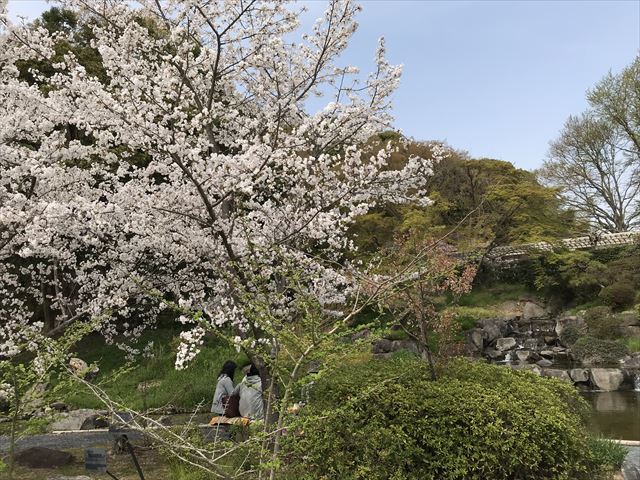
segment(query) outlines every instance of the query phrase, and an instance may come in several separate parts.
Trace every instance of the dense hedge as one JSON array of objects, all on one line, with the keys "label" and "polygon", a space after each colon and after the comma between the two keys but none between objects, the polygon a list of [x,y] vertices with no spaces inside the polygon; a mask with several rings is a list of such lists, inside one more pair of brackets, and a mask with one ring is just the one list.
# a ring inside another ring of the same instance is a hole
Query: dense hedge
[{"label": "dense hedge", "polygon": [[611,340],[619,338],[622,336],[621,325],[621,318],[617,315],[612,313],[610,307],[599,306],[587,310],[584,315],[585,321],[588,327],[589,336],[600,339],[607,339]]},{"label": "dense hedge", "polygon": [[584,425],[587,406],[570,385],[559,381],[488,364],[454,361],[436,381],[430,381],[425,367],[419,360],[401,357],[389,360],[361,358],[345,363],[330,374],[317,381],[310,404],[290,428],[284,443],[286,478],[309,479],[553,479],[590,478],[595,464]]},{"label": "dense hedge", "polygon": [[617,365],[620,359],[624,357],[629,352],[627,347],[621,340],[611,340],[585,336],[578,339],[572,347],[572,353],[574,358],[582,362],[587,365]]},{"label": "dense hedge", "polygon": [[623,308],[632,305],[635,299],[636,293],[633,285],[623,282],[616,282],[602,289],[599,295],[605,304],[609,305],[614,308]]}]

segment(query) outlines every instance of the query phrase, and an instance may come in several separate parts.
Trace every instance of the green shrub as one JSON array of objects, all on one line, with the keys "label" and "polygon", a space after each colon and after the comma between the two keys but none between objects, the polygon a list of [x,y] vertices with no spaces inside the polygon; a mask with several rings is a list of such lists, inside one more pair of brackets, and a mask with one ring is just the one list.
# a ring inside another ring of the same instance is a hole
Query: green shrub
[{"label": "green shrub", "polygon": [[630,353],[631,352],[640,352],[640,338],[636,337],[632,337],[626,339],[625,343]]},{"label": "green shrub", "polygon": [[585,311],[583,316],[588,325],[591,323],[598,322],[612,314],[611,308],[607,306],[597,306],[590,308]]},{"label": "green shrub", "polygon": [[495,308],[485,307],[455,306],[447,308],[446,311],[453,314],[457,323],[460,325],[461,330],[465,331],[475,327],[477,321],[482,319],[499,317],[501,314],[500,310]]},{"label": "green shrub", "polygon": [[616,282],[602,289],[599,295],[603,300],[603,302],[615,308],[622,308],[633,305],[636,293],[632,285],[624,282]]},{"label": "green shrub", "polygon": [[601,339],[615,339],[621,337],[621,319],[611,312],[611,308],[604,306],[599,306],[587,310],[584,315],[585,321],[588,327],[590,336]]},{"label": "green shrub", "polygon": [[400,329],[390,329],[385,335],[384,333],[384,338],[391,340],[404,340],[409,338],[409,336],[404,330]]},{"label": "green shrub", "polygon": [[601,438],[592,438],[590,441],[590,449],[594,464],[599,465],[601,470],[608,471],[615,471],[620,469],[628,452],[626,448],[619,443],[609,439]]},{"label": "green shrub", "polygon": [[289,426],[289,434],[283,438],[284,478],[307,479],[439,479],[553,479],[590,478],[594,465],[585,428],[587,405],[570,385],[559,381],[488,364],[456,360],[441,372],[438,380],[430,381],[424,363],[409,357],[380,360],[360,357],[340,366],[329,375],[318,379],[309,404]]},{"label": "green shrub", "polygon": [[625,356],[628,352],[627,346],[621,341],[596,338],[589,336],[585,336],[578,339],[572,348],[572,353],[575,358],[586,364],[592,365],[617,364],[618,360]]},{"label": "green shrub", "polygon": [[573,345],[578,339],[580,337],[580,333],[576,327],[572,326],[567,326],[569,327],[564,328],[560,334],[559,339],[561,344],[568,347]]}]

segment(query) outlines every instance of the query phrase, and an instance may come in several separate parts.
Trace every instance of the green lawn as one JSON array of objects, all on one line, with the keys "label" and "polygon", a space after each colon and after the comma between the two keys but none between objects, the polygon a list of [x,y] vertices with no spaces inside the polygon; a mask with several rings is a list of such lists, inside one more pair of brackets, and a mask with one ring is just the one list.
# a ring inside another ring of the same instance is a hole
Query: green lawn
[{"label": "green lawn", "polygon": [[[225,360],[230,359],[242,366],[248,362],[246,356],[239,354],[230,346],[214,339],[207,339],[196,359],[186,369],[178,371],[174,368],[175,354],[178,343],[178,331],[172,329],[164,328],[146,332],[139,343],[140,347],[146,345],[149,341],[153,341],[153,358],[138,357],[132,365],[127,363],[125,353],[113,345],[107,345],[99,335],[93,335],[83,340],[75,349],[77,356],[89,363],[96,363],[100,369],[100,374],[94,382],[98,384],[114,399],[118,400],[135,409],[143,409],[173,406],[179,409],[191,410],[202,401],[207,407],[213,396],[218,373]],[[61,392],[61,398],[72,407],[83,408],[102,408],[102,403],[90,392],[75,386],[73,389]],[[148,388],[139,388],[146,381]],[[242,376],[238,371],[236,381]]]},{"label": "green lawn", "polygon": [[528,290],[526,286],[520,284],[506,283],[500,283],[487,286],[480,285],[474,286],[472,291],[462,296],[459,300],[458,305],[466,307],[483,307],[496,306],[507,301],[515,301],[535,295],[534,293]]}]

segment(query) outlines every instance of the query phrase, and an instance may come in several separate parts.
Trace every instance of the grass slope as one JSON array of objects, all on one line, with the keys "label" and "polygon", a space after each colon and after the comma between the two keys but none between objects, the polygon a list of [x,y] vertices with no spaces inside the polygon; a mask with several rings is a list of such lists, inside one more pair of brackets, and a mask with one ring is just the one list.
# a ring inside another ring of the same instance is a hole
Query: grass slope
[{"label": "grass slope", "polygon": [[[149,342],[153,342],[150,359],[139,356],[132,362],[127,362],[125,353],[114,345],[108,345],[100,335],[92,335],[77,345],[75,354],[90,364],[95,363],[100,367],[100,374],[94,382],[100,385],[113,399],[118,400],[135,409],[148,409],[172,406],[178,409],[191,410],[200,403],[204,403],[207,409],[214,393],[217,376],[224,361],[230,359],[242,366],[248,362],[246,356],[239,354],[230,346],[214,339],[207,339],[195,360],[185,370],[176,370],[174,366],[179,331],[167,328],[163,328],[146,332],[138,344],[142,347]],[[77,387],[70,391],[61,392],[63,400],[74,408],[102,408],[103,404],[90,392]],[[240,380],[241,375],[238,371],[236,381]],[[146,384],[147,388],[140,388]]]}]

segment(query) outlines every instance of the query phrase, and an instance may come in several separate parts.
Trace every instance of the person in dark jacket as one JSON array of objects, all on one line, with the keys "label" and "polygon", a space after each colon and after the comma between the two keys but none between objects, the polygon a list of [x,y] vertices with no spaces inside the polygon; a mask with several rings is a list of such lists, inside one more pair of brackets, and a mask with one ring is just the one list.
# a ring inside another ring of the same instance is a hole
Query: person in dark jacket
[{"label": "person in dark jacket", "polygon": [[228,360],[224,363],[217,380],[217,383],[211,408],[211,412],[220,415],[224,415],[225,407],[223,404],[223,397],[232,395],[234,391],[233,377],[235,373],[236,365],[233,361]]}]

